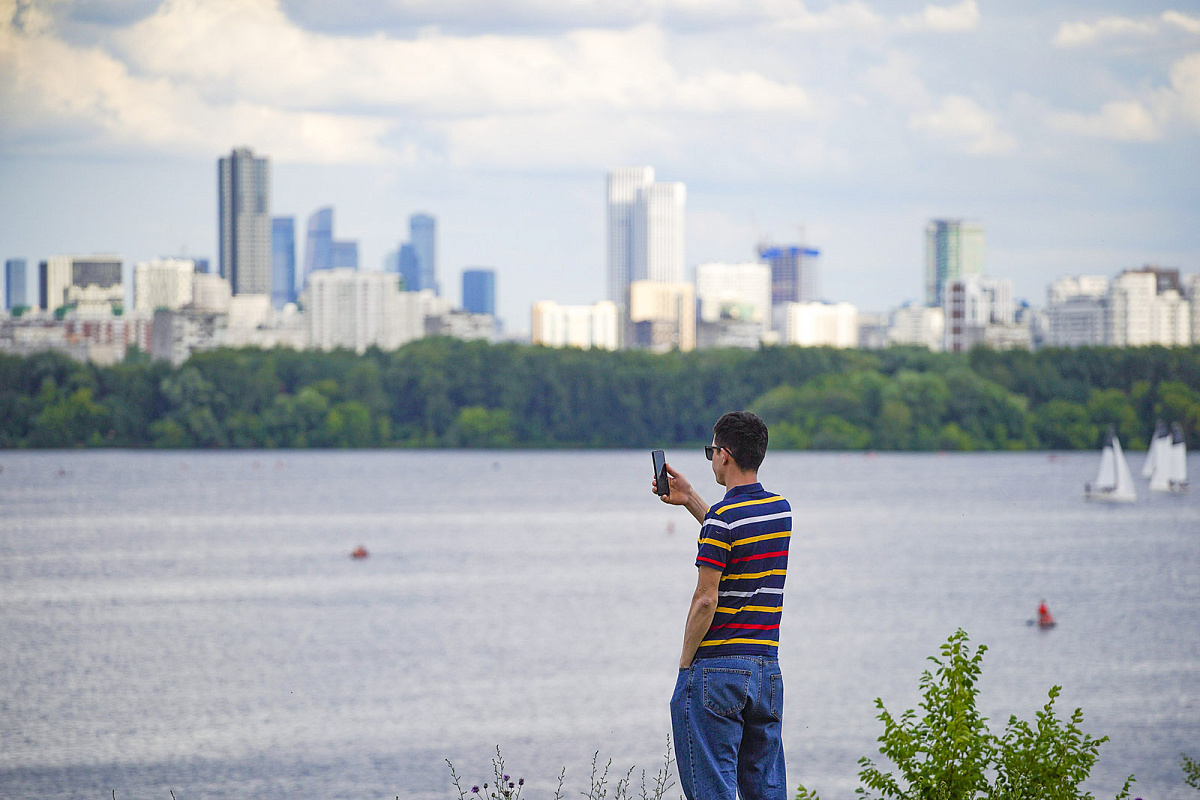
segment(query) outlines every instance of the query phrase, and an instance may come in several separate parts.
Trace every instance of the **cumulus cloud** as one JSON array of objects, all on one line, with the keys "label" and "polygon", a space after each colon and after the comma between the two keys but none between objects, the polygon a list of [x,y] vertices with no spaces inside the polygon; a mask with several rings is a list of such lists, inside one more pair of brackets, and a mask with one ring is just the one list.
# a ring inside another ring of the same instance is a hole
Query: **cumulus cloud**
[{"label": "cumulus cloud", "polygon": [[927,5],[920,14],[904,16],[900,18],[900,27],[904,30],[926,30],[945,33],[975,30],[980,26],[981,17],[976,0],[964,0],[960,4],[949,6]]},{"label": "cumulus cloud", "polygon": [[1151,141],[1159,138],[1161,134],[1160,126],[1151,113],[1142,103],[1135,101],[1113,101],[1104,105],[1098,113],[1089,115],[1070,112],[1053,112],[1050,117],[1050,126],[1057,130],[1084,136],[1122,141]]},{"label": "cumulus cloud", "polygon": [[1200,18],[1193,17],[1178,11],[1169,10],[1156,17],[1136,19],[1119,16],[1108,16],[1093,22],[1066,22],[1061,24],[1053,41],[1056,46],[1069,48],[1094,45],[1109,39],[1128,37],[1152,37],[1172,28],[1192,34],[1200,34]]},{"label": "cumulus cloud", "polygon": [[949,95],[935,109],[910,115],[909,124],[911,129],[924,132],[935,138],[949,142],[959,150],[974,155],[994,155],[1008,153],[1016,147],[1016,138],[1001,128],[998,117],[982,108],[971,98],[959,95]]},{"label": "cumulus cloud", "polygon": [[[27,148],[53,147],[45,131],[69,131],[76,142],[93,137],[89,146],[138,145],[175,152],[209,153],[227,148],[230,141],[249,142],[283,160],[378,163],[419,157],[422,149],[397,131],[416,128],[421,141],[463,148],[437,157],[477,159],[503,141],[469,144],[469,136],[491,137],[510,127],[551,149],[536,127],[520,121],[570,113],[582,118],[609,115],[714,115],[750,112],[808,114],[812,104],[803,87],[749,70],[709,68],[685,70],[671,61],[661,29],[649,23],[624,30],[577,30],[550,37],[484,35],[458,36],[430,32],[410,39],[313,33],[291,22],[276,0],[167,0],[153,13],[90,47],[66,43],[45,14],[0,29],[0,78],[0,111],[20,124],[5,127],[2,142]],[[570,142],[558,139],[552,147],[567,148]]]}]

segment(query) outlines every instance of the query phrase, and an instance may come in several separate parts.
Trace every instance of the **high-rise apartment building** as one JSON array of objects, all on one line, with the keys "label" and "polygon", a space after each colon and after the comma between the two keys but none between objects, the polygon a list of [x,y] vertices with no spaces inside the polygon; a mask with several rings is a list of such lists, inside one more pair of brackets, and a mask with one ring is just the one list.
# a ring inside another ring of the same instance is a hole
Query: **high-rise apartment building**
[{"label": "high-rise apartment building", "polygon": [[945,313],[941,307],[930,307],[913,303],[908,303],[894,310],[891,314],[887,334],[887,345],[901,345],[924,346],[933,352],[940,352],[944,346]]},{"label": "high-rise apartment building", "polygon": [[791,302],[816,302],[819,298],[818,269],[820,250],[802,245],[777,245],[763,243],[757,249],[759,259],[770,266],[772,305]]},{"label": "high-rise apartment building", "polygon": [[982,276],[984,272],[984,230],[981,224],[949,219],[936,219],[930,221],[926,229],[925,297],[927,306],[944,306],[946,282],[972,276]]},{"label": "high-rise apartment building", "polygon": [[371,345],[391,350],[424,335],[425,322],[422,293],[400,292],[397,275],[385,272],[368,272],[342,268],[316,271],[311,277],[308,292],[309,341],[312,347],[321,349],[348,348],[360,353]]},{"label": "high-rise apartment building", "polygon": [[1099,346],[1106,343],[1106,299],[1109,288],[1109,278],[1093,275],[1078,275],[1059,278],[1048,287],[1046,311],[1046,345],[1059,347]]},{"label": "high-rise apartment building", "polygon": [[696,318],[695,287],[689,283],[668,283],[660,281],[644,280],[630,283],[628,317],[630,330],[624,341],[631,346],[661,352],[671,350],[690,351],[696,348]]},{"label": "high-rise apartment building", "polygon": [[634,223],[640,192],[654,182],[654,171],[652,167],[622,167],[609,170],[607,177],[607,199],[606,206],[608,299],[623,308],[627,304],[629,284],[634,280]]},{"label": "high-rise apartment building", "polygon": [[161,258],[135,264],[134,281],[135,310],[153,313],[157,310],[176,310],[192,303],[193,297],[193,286],[196,273],[196,263],[189,259]]},{"label": "high-rise apartment building", "polygon": [[19,259],[7,259],[5,263],[5,307],[10,310],[15,308],[29,305],[27,289],[27,260]]},{"label": "high-rise apartment building", "polygon": [[1015,310],[1012,298],[1011,280],[1005,279],[994,279],[973,275],[948,281],[945,286],[945,349],[950,352],[965,352],[976,344],[989,344],[989,335],[996,340],[998,333],[989,331],[994,328],[998,331],[1014,324]]},{"label": "high-rise apartment building", "polygon": [[269,196],[270,188],[268,158],[255,158],[250,148],[238,148],[218,161],[220,275],[230,282],[234,294],[270,294],[272,286],[272,231]]},{"label": "high-rise apartment building", "polygon": [[1192,325],[1190,304],[1180,291],[1183,287],[1178,270],[1148,266],[1135,270],[1126,270],[1112,281],[1107,298],[1106,324],[1109,344],[1115,346],[1140,346],[1149,345],[1180,346],[1192,343]]},{"label": "high-rise apartment building", "polygon": [[544,301],[534,304],[532,311],[532,343],[553,347],[575,347],[583,349],[596,349],[615,350],[618,346],[618,309],[616,304],[610,301],[601,301],[589,306],[561,305],[552,301]]},{"label": "high-rise apartment building", "polygon": [[685,279],[685,216],[686,188],[682,182],[656,182],[642,188],[639,193],[633,221],[633,252],[632,281],[646,280],[665,283],[682,283]]},{"label": "high-rise apartment building", "polygon": [[272,218],[272,303],[275,308],[281,308],[287,304],[295,302],[297,296],[296,279],[295,218],[290,216]]},{"label": "high-rise apartment building", "polygon": [[834,303],[813,302],[801,303],[794,302],[775,305],[776,328],[780,334],[782,343],[808,347],[820,347],[853,348],[858,346],[858,312],[855,306],[846,302]]},{"label": "high-rise apartment building", "polygon": [[697,343],[698,348],[731,347],[758,348],[771,326],[771,271],[766,264],[754,262],[734,264],[709,262],[697,265],[695,288],[698,308]]},{"label": "high-rise apartment building", "polygon": [[464,271],[462,275],[462,307],[465,311],[476,314],[495,315],[495,271],[491,269],[478,268]]}]

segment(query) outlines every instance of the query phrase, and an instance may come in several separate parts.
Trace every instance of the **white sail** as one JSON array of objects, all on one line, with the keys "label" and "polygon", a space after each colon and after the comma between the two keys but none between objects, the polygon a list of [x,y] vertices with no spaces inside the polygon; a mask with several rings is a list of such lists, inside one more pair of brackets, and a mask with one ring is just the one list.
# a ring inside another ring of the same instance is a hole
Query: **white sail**
[{"label": "white sail", "polygon": [[1166,492],[1171,491],[1170,485],[1171,479],[1172,446],[1169,434],[1165,439],[1155,439],[1153,444],[1154,454],[1153,467],[1149,485],[1150,490],[1156,492]]},{"label": "white sail", "polygon": [[1157,452],[1161,450],[1163,445],[1169,443],[1171,439],[1171,435],[1163,421],[1159,420],[1152,435],[1152,439],[1141,471],[1141,476],[1147,479],[1151,478],[1155,468]]},{"label": "white sail", "polygon": [[1169,485],[1171,490],[1178,492],[1186,491],[1188,486],[1187,479],[1186,444],[1182,428],[1179,423],[1175,423],[1172,428],[1172,442],[1168,467],[1170,474]]},{"label": "white sail", "polygon": [[1131,472],[1118,439],[1114,434],[1113,439],[1113,447],[1117,480],[1113,492],[1113,500],[1130,502],[1136,499],[1136,490]]},{"label": "white sail", "polygon": [[1110,429],[1102,453],[1096,480],[1085,487],[1085,499],[1111,502],[1133,502],[1136,498],[1136,490],[1131,472],[1115,432]]}]

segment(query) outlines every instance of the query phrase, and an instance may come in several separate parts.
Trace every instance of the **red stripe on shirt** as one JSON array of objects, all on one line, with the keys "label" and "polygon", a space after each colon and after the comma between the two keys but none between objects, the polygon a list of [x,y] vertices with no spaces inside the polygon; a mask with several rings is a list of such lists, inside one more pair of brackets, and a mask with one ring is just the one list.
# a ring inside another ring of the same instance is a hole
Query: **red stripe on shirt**
[{"label": "red stripe on shirt", "polygon": [[730,563],[738,563],[775,557],[784,556],[788,554],[788,551],[775,551],[777,552],[772,552],[733,559]]},{"label": "red stripe on shirt", "polygon": [[698,556],[696,560],[707,562],[715,565],[723,569],[725,568],[726,564],[720,562],[715,560],[700,556]]},{"label": "red stripe on shirt", "polygon": [[778,624],[774,625],[737,624],[737,623],[728,623],[711,627],[710,631],[726,628],[760,630],[774,630],[780,627]]}]

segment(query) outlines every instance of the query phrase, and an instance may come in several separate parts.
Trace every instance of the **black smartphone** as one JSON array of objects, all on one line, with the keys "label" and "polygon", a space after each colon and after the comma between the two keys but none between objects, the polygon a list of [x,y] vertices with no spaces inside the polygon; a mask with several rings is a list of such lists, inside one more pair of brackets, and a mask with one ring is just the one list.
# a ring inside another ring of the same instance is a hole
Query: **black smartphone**
[{"label": "black smartphone", "polygon": [[670,494],[669,479],[665,466],[665,454],[663,450],[652,450],[652,458],[655,478],[657,483],[656,488],[656,493],[661,496]]}]

